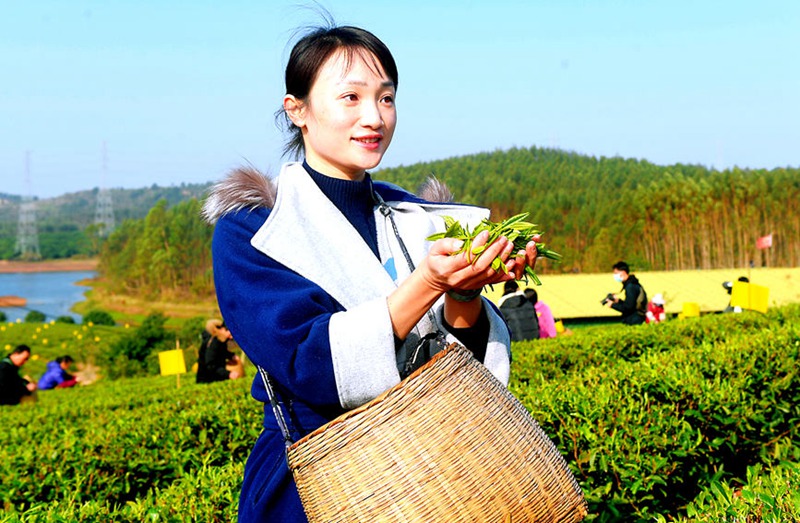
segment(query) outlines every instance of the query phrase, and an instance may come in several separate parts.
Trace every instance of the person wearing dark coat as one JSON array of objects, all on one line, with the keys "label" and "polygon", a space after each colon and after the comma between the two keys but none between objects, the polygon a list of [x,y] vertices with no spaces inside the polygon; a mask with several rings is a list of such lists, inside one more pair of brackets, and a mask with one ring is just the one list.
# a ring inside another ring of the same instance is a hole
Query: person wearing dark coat
[{"label": "person wearing dark coat", "polygon": [[516,281],[510,280],[504,283],[504,294],[498,302],[498,306],[511,331],[511,337],[512,341],[519,341],[534,340],[540,338],[540,330],[536,310],[533,304],[519,287]]},{"label": "person wearing dark coat", "polygon": [[240,370],[229,370],[228,366],[237,365],[239,361],[238,356],[228,350],[228,342],[232,339],[232,335],[224,323],[217,320],[209,320],[206,325],[206,329],[203,333],[201,345],[198,358],[197,383],[211,383],[240,377]]},{"label": "person wearing dark coat", "polygon": [[37,387],[35,383],[31,382],[19,375],[19,370],[25,363],[29,359],[31,351],[27,345],[19,345],[5,358],[0,361],[0,405],[18,405],[24,398],[33,394]]},{"label": "person wearing dark coat", "polygon": [[628,264],[623,261],[619,261],[612,267],[614,275],[616,281],[622,283],[622,289],[626,295],[623,301],[616,295],[609,295],[614,298],[605,301],[605,305],[621,313],[621,323],[628,325],[634,325],[643,324],[646,318],[648,299],[645,290],[634,274],[630,274],[630,270]]}]

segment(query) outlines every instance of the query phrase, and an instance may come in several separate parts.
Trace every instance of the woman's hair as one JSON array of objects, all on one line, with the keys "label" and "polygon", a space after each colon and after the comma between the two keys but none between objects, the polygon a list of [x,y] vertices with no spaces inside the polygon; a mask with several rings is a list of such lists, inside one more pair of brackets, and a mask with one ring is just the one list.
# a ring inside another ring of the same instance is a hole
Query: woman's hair
[{"label": "woman's hair", "polygon": [[504,295],[510,294],[515,292],[520,288],[515,280],[509,280],[504,283]]},{"label": "woman's hair", "polygon": [[206,323],[205,328],[206,332],[211,335],[214,336],[220,328],[225,327],[224,321],[217,319],[209,319]]},{"label": "woman's hair", "polygon": [[60,364],[65,362],[70,364],[74,362],[73,358],[72,357],[68,355],[64,355],[64,356],[57,357],[55,361]]},{"label": "woman's hair", "polygon": [[[398,74],[395,61],[387,46],[373,34],[359,27],[330,25],[313,29],[299,40],[292,49],[285,71],[285,80],[286,94],[292,95],[301,101],[306,101],[318,73],[330,56],[341,49],[344,53],[345,62],[348,67],[355,56],[365,52],[371,56],[375,70],[382,68],[397,89],[398,81]],[[293,124],[281,106],[275,116],[280,127],[285,127],[290,136],[284,147],[284,155],[299,158],[304,153],[304,145],[301,130]]]}]

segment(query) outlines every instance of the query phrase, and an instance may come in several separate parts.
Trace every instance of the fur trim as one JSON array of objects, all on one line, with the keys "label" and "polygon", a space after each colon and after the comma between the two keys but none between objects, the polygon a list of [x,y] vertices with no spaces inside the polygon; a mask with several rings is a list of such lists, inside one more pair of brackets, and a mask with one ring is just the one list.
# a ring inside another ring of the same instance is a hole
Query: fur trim
[{"label": "fur trim", "polygon": [[420,187],[418,192],[418,196],[423,199],[431,202],[440,203],[450,203],[454,202],[454,196],[443,182],[440,182],[435,176],[431,175]]},{"label": "fur trim", "polygon": [[[275,181],[252,166],[243,166],[234,169],[221,181],[215,184],[211,189],[201,211],[202,217],[210,224],[214,224],[219,218],[228,213],[247,209],[251,210],[262,207],[270,209],[274,206],[277,192],[277,185]],[[431,176],[419,187],[418,196],[427,201],[437,203],[452,203],[454,199],[453,195],[444,183]]]},{"label": "fur trim", "polygon": [[272,208],[275,203],[277,188],[275,181],[269,178],[253,166],[243,166],[232,170],[226,178],[213,186],[203,206],[201,213],[203,217],[208,223],[213,224],[222,216],[228,213],[247,209],[251,210],[261,207]]}]

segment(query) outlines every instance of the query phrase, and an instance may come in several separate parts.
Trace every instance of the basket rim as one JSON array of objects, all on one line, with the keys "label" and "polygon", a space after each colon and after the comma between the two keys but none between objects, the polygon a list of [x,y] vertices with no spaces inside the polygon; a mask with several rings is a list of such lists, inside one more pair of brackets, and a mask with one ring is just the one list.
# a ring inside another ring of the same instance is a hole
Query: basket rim
[{"label": "basket rim", "polygon": [[331,427],[345,422],[351,418],[358,415],[366,410],[371,409],[376,405],[380,404],[399,389],[405,388],[406,384],[418,378],[420,374],[440,360],[454,353],[468,353],[471,355],[470,351],[457,342],[453,342],[437,353],[432,358],[398,383],[371,400],[342,414],[314,430],[296,441],[286,450],[290,452],[300,445],[326,431]]}]

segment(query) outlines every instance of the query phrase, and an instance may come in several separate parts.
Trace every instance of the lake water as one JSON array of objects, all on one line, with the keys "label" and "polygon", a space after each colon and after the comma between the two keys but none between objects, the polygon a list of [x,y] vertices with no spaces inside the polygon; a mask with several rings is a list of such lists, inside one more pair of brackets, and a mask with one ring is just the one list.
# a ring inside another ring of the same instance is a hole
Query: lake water
[{"label": "lake water", "polygon": [[0,308],[6,315],[9,322],[18,319],[23,319],[30,310],[36,310],[45,314],[48,321],[64,315],[71,315],[77,322],[81,322],[81,316],[69,310],[76,303],[84,300],[84,293],[90,288],[83,286],[76,285],[77,282],[95,277],[96,273],[92,271],[71,271],[67,272],[11,273],[0,273],[0,296],[18,296],[26,299],[27,303],[24,308],[7,307]]}]

